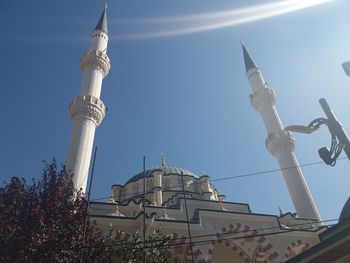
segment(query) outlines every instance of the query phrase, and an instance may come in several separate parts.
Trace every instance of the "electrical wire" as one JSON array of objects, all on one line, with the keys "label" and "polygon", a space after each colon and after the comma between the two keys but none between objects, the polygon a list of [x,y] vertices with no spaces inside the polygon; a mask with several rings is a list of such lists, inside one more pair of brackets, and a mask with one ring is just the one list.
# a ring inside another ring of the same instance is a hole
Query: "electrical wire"
[{"label": "electrical wire", "polygon": [[[255,172],[226,177],[213,179],[209,180],[212,182],[215,182],[229,180],[242,178],[271,173],[287,170],[297,168],[312,166],[319,165],[325,163],[322,161],[318,161],[316,162],[312,162],[290,167],[273,169],[269,170]],[[177,188],[181,187],[181,184],[177,184],[179,185],[174,185],[170,187],[163,187],[162,190],[177,190]],[[122,194],[121,196],[125,198],[126,196],[130,196],[137,197],[138,195],[142,195],[143,193],[132,193],[128,194]],[[111,196],[103,196],[105,197],[100,197],[91,199],[91,201],[96,201],[103,200],[111,198]],[[193,182],[191,183],[187,183],[186,185],[187,187],[193,185],[200,184],[203,182]],[[343,158],[338,158],[338,160],[343,160],[348,158],[345,157],[341,157]],[[146,194],[154,193],[153,192],[153,191],[147,191]],[[126,201],[125,199],[123,202]]]},{"label": "electrical wire", "polygon": [[[227,237],[222,238],[223,235],[219,234],[220,235],[217,234],[213,235],[219,238],[217,239],[207,239],[196,241],[192,241],[193,245],[211,244],[224,241],[228,241],[242,239],[252,238],[265,236],[269,236],[292,232],[296,232],[312,230],[315,228],[311,226],[311,227],[304,228],[298,229],[287,229],[279,231],[268,232],[257,234],[244,235],[240,236],[230,237],[225,238]],[[172,244],[169,244],[166,246],[173,247],[173,246],[178,247],[187,246],[191,243],[187,242],[184,242],[180,244],[176,243]],[[158,242],[164,240],[162,239],[151,240],[147,240],[146,243],[150,244]],[[119,246],[119,244],[103,244],[100,246]],[[242,233],[242,231],[237,232],[228,233],[231,235],[234,235],[238,233]],[[329,225],[325,225],[325,227],[330,227],[335,225],[337,224],[327,224]],[[177,239],[171,239],[168,241],[173,241]],[[268,228],[261,228],[264,229],[270,229]],[[336,219],[331,219],[334,220],[338,220]],[[140,244],[142,243],[140,240]],[[328,221],[330,220],[325,220]]]},{"label": "electrical wire", "polygon": [[[234,235],[242,233],[252,232],[259,231],[272,230],[277,229],[281,229],[281,227],[280,226],[277,226],[273,227],[267,227],[261,228],[249,229],[248,231],[244,230],[237,231],[226,233],[219,233],[202,235],[190,236],[194,239],[196,238],[211,237],[222,237]],[[289,225],[284,231],[291,230],[295,231],[312,230],[317,229],[317,227],[313,226],[311,226],[307,228],[297,228],[289,229],[292,227],[296,227],[305,225],[309,225],[313,223],[317,224],[322,223],[338,221],[340,219],[330,219],[321,221],[313,222],[309,222],[294,224]],[[187,236],[183,236],[176,238],[170,240],[174,240],[173,241],[186,239],[190,238]],[[335,224],[330,224],[328,225],[323,225],[319,227],[318,228],[322,228],[330,226]],[[241,236],[244,237],[248,237],[251,235],[244,235],[246,236]],[[197,243],[197,240],[192,242]],[[157,241],[162,241],[160,240],[154,240]],[[263,232],[262,235],[264,235]]]},{"label": "electrical wire", "polygon": [[[303,229],[290,229],[274,232],[270,232],[258,234],[251,235],[239,236],[227,238],[220,238],[215,240],[209,239],[197,241],[192,241],[193,246],[197,245],[210,244],[215,243],[219,243],[223,241],[229,241],[242,239],[259,237],[266,236],[270,236],[275,235],[292,232],[297,232],[303,230],[310,230],[313,228],[307,228]],[[176,244],[171,244],[168,246],[175,246],[177,247],[182,246],[186,246],[190,243],[188,242],[184,242],[186,243]],[[329,224],[331,225],[327,225],[328,227],[336,225],[334,224]]]},{"label": "electrical wire", "polygon": [[[247,232],[246,230],[236,231],[228,233],[224,233],[218,234],[220,233],[202,235],[192,236],[192,238],[212,237],[212,236],[223,237],[235,234],[251,232],[257,231],[261,231],[277,229],[281,229],[281,226],[277,226],[273,227],[269,227],[261,228],[249,229]],[[292,224],[288,226],[286,226],[286,230],[288,230],[292,227],[302,226],[305,225],[309,225],[314,223],[317,224],[321,223],[338,221],[340,219],[329,219],[327,220],[320,221],[314,222],[308,222],[296,224]],[[189,237],[183,236],[178,238],[172,239],[173,240],[181,239],[186,238],[186,239]],[[294,227],[294,231],[295,230],[301,231],[299,230],[305,230],[302,228],[295,229]],[[317,228],[321,228],[328,226],[329,225],[323,225],[319,227]],[[318,229],[316,228],[318,227],[311,227],[311,229]]]},{"label": "electrical wire", "polygon": [[[304,225],[309,225],[313,222],[306,222],[308,223],[295,224],[287,226],[288,228],[284,229],[280,231],[272,231],[263,233],[247,235],[237,236],[231,236],[243,233],[250,232],[271,230],[276,229],[281,229],[280,226],[264,228],[250,229],[246,232],[245,230],[218,234],[220,233],[201,235],[193,236],[190,238],[195,239],[190,242],[176,243],[177,240],[189,239],[185,236],[176,238],[171,240],[175,244],[168,244],[167,247],[188,247],[189,244],[198,245],[211,244],[219,242],[258,237],[263,236],[268,236],[281,234],[291,232],[304,231],[311,230],[315,230],[315,226],[311,226],[306,228],[289,229],[292,227]],[[303,164],[296,166],[279,169],[274,169],[243,174],[221,178],[215,178],[210,181],[212,182],[223,181],[253,176],[272,173],[295,168],[300,167],[313,166],[323,164],[323,161],[319,161],[317,162],[312,162]],[[163,188],[163,190],[178,190],[181,184]],[[317,222],[313,223],[321,223],[336,221],[339,219],[330,219]],[[196,182],[192,181],[194,182],[187,183],[187,187],[193,185],[200,184],[203,182]],[[137,197],[137,193],[131,193],[122,195],[123,197],[128,196],[133,196]],[[95,198],[91,200],[94,201],[106,199],[111,197],[109,196],[107,197]],[[162,241],[160,238],[159,240],[145,241],[150,244],[156,242]],[[329,224],[327,225],[323,225],[323,227],[330,227],[336,224]],[[107,246],[117,246],[117,244],[110,244]],[[153,191],[149,191],[144,194],[154,193]],[[337,160],[342,160],[346,159],[345,157],[344,158],[340,158]],[[213,239],[214,236],[217,239]],[[203,240],[196,240],[199,239],[200,238]],[[154,246],[149,247],[153,248]]]}]

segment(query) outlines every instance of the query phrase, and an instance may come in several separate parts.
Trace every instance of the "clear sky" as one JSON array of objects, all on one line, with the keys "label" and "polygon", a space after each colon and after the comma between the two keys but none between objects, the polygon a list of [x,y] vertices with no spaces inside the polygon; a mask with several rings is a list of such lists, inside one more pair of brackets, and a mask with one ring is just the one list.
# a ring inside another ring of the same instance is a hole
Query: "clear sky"
[{"label": "clear sky", "polygon": [[[92,195],[93,199],[111,195],[110,186],[115,183],[123,184],[132,176],[142,170],[142,157],[146,156],[148,168],[159,164],[161,152],[165,153],[168,164],[186,168],[199,175],[208,174],[215,179],[277,169],[279,164],[265,149],[266,132],[259,114],[252,107],[249,101],[250,87],[246,78],[240,40],[244,41],[255,61],[260,67],[268,84],[277,92],[277,108],[284,125],[307,124],[313,119],[324,115],[317,99],[326,98],[344,127],[350,132],[350,78],[344,74],[340,64],[350,59],[350,1],[335,0],[319,5],[267,18],[272,11],[265,8],[255,15],[249,7],[278,1],[247,0],[237,1],[184,0],[180,1],[119,1],[113,0],[108,3],[110,41],[108,51],[113,67],[103,83],[102,99],[108,108],[107,116],[96,132],[95,144],[99,146]],[[0,43],[2,62],[0,66],[2,127],[0,131],[1,144],[0,159],[1,168],[0,179],[8,181],[12,175],[29,179],[41,176],[42,160],[50,161],[54,156],[60,164],[64,162],[71,131],[68,109],[69,102],[80,93],[81,77],[79,59],[88,48],[90,35],[104,7],[104,1],[81,0],[69,1],[27,1],[13,0],[0,2]],[[248,177],[214,182],[219,191],[230,201],[248,203],[253,212],[278,214],[278,206],[284,212],[295,211],[280,171]],[[301,168],[323,219],[338,218],[342,207],[350,194],[349,160],[340,160],[334,168],[319,164]],[[310,135],[297,135],[297,156],[301,165],[321,161],[316,151],[321,147],[330,145],[330,135],[325,127],[323,131]],[[259,15],[266,19],[236,24]]]}]

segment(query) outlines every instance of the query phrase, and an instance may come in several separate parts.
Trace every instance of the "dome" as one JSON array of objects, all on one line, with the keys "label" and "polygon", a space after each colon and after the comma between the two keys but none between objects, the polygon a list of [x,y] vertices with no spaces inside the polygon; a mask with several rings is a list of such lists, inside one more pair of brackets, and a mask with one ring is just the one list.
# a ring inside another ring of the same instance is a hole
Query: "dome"
[{"label": "dome", "polygon": [[164,206],[163,209],[162,216],[161,216],[157,219],[164,220],[175,220],[175,218],[171,217],[168,216],[166,210]]},{"label": "dome", "polygon": [[350,219],[350,196],[349,198],[345,204],[342,210],[341,214],[339,218],[339,222],[342,222],[348,219]]},{"label": "dome", "polygon": [[[147,170],[145,172],[146,177],[151,177],[153,176],[153,172],[158,171],[163,171],[163,176],[174,175],[182,175],[180,174],[191,176],[198,178],[199,177],[192,172],[186,169],[178,167],[165,165],[160,165]],[[127,181],[126,184],[130,184],[129,183],[138,181],[138,180],[143,178],[143,172],[140,172]]]},{"label": "dome", "polygon": [[108,214],[108,216],[121,217],[125,217],[125,215],[121,214],[119,211],[115,211],[115,212]]}]

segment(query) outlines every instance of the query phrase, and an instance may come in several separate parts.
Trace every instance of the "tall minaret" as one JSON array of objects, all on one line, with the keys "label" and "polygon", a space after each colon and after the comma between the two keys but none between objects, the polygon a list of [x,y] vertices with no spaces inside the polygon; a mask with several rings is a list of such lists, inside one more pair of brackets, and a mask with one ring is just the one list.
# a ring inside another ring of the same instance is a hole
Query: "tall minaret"
[{"label": "tall minaret", "polygon": [[277,160],[281,169],[295,208],[298,216],[301,218],[321,220],[317,209],[300,168],[294,152],[295,150],[295,140],[294,136],[291,132],[285,131],[282,123],[276,109],[275,104],[276,98],[273,90],[269,88],[264,80],[261,72],[250,56],[242,42],[242,44],[246,70],[246,75],[250,83],[253,92],[250,96],[250,100],[252,105],[260,114],[262,118],[268,134],[265,144],[268,150]]},{"label": "tall minaret", "polygon": [[107,75],[110,68],[110,61],[107,55],[108,32],[107,27],[107,8],[106,6],[97,24],[91,35],[90,48],[83,56],[80,61],[81,69],[83,73],[83,79],[79,96],[74,99],[69,105],[69,109],[72,122],[73,128],[66,161],[66,169],[73,174],[73,182],[77,190],[80,187],[85,194],[87,182],[88,173],[91,157],[95,131],[96,127],[101,123],[105,115],[106,107],[100,99],[102,80]]}]

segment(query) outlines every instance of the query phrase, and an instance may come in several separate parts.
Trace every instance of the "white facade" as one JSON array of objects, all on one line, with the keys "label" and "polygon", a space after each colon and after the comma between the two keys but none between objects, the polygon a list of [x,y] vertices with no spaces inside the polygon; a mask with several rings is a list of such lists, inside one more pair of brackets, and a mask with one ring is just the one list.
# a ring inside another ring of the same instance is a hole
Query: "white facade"
[{"label": "white facade", "polygon": [[73,182],[77,190],[82,189],[83,193],[86,193],[87,182],[93,144],[94,140],[95,130],[103,120],[106,111],[106,107],[100,99],[102,83],[103,78],[107,75],[110,68],[110,61],[107,55],[108,34],[107,32],[106,7],[97,25],[91,36],[91,41],[90,48],[83,56],[80,63],[83,74],[83,78],[80,95],[73,100],[69,106],[70,114],[73,125],[71,139],[65,164],[68,171],[73,174]]},{"label": "white facade", "polygon": [[[127,241],[131,239],[134,232],[143,233],[144,226],[146,230],[146,237],[159,227],[163,233],[172,234],[169,263],[184,262],[192,262],[192,257],[189,240],[184,195],[186,197],[193,252],[193,260],[197,263],[224,263],[228,262],[241,263],[279,263],[287,260],[319,242],[319,228],[307,219],[298,219],[289,213],[279,216],[253,213],[247,204],[226,202],[224,198],[210,181],[210,177],[206,175],[199,177],[186,169],[163,165],[145,171],[145,178],[142,172],[134,176],[125,185],[113,185],[110,203],[94,202],[90,204],[90,212],[93,220],[97,222],[98,226],[108,232],[111,228],[117,231],[119,239]],[[144,177],[146,186],[145,224],[143,224],[143,187]],[[183,176],[185,193],[183,191],[182,178]]]}]

